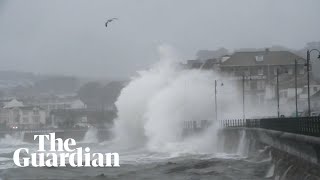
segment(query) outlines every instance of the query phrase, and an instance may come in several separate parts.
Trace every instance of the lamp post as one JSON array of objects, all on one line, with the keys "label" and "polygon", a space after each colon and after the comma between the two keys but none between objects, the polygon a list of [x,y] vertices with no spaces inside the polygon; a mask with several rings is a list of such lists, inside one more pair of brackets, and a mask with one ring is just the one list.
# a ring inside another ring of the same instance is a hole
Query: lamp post
[{"label": "lamp post", "polygon": [[296,113],[296,117],[298,117],[298,101],[297,94],[298,96],[297,89],[297,60],[295,60],[295,103]]},{"label": "lamp post", "polygon": [[[279,119],[280,116],[280,95],[279,88],[280,90],[279,85],[279,68],[280,68],[282,67],[277,67],[276,72],[276,91],[277,95],[276,93],[277,97],[277,115]],[[285,73],[288,73],[288,71],[285,71]],[[281,69],[281,73],[284,74],[282,71]]]},{"label": "lamp post", "polygon": [[242,88],[243,95],[243,99],[242,97],[243,103],[243,120],[245,120],[245,76],[243,73],[242,82],[242,86],[243,90]]},{"label": "lamp post", "polygon": [[280,116],[280,104],[279,100],[280,102],[279,97],[279,70],[277,67],[277,74],[276,79],[277,87],[276,85],[277,91],[277,115],[279,119]]},{"label": "lamp post", "polygon": [[217,80],[215,80],[215,112],[216,122],[218,120],[218,116],[217,105]]},{"label": "lamp post", "polygon": [[[218,80],[215,80],[215,117],[217,121],[218,119],[218,106],[217,103],[218,105],[217,100],[217,84]],[[223,83],[221,83],[221,86],[223,86]]]},{"label": "lamp post", "polygon": [[298,60],[302,60],[305,61],[305,59],[301,59],[303,58],[299,59],[295,59],[295,101],[296,117],[297,117],[299,116],[298,111],[298,93],[297,91],[298,85],[297,86],[298,81],[297,83],[298,69]]},{"label": "lamp post", "polygon": [[320,51],[317,49],[311,49],[313,50],[308,50],[307,53],[307,65],[306,63],[307,67],[307,83],[308,99],[308,116],[311,116],[310,99],[310,56],[311,52],[316,51],[319,53],[318,57],[320,60]]}]

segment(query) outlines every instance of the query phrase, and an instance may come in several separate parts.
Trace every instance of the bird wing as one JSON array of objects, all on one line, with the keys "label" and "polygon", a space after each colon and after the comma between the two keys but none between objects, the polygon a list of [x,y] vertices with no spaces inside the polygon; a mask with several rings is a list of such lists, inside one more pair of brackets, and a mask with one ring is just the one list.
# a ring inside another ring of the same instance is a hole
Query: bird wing
[{"label": "bird wing", "polygon": [[118,18],[113,18],[109,19],[106,21],[105,25],[107,28],[108,23],[113,21],[114,20],[118,20]]}]

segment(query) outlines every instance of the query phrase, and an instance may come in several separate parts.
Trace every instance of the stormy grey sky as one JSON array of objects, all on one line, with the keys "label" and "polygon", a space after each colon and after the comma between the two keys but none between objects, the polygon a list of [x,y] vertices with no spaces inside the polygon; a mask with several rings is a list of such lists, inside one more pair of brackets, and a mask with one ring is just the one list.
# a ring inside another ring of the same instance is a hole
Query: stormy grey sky
[{"label": "stormy grey sky", "polygon": [[[61,74],[100,77],[126,77],[132,74],[137,70],[148,66],[158,60],[157,47],[162,44],[168,44],[176,48],[183,59],[191,59],[195,57],[195,53],[200,49],[215,49],[221,47],[232,49],[251,47],[257,48],[275,45],[281,45],[291,48],[302,48],[307,42],[320,40],[320,10],[320,0],[166,0],[50,0],[0,0],[0,70],[10,70],[29,71],[39,73]],[[104,26],[105,20],[112,17],[117,17],[121,20],[112,23],[107,30]]]}]

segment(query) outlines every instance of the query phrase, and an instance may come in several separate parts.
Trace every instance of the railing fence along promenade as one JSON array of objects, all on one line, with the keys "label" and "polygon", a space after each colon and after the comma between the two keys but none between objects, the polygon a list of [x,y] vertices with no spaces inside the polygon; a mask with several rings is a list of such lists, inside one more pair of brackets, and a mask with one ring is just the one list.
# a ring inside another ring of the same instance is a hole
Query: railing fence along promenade
[{"label": "railing fence along promenade", "polygon": [[234,127],[256,128],[259,128],[279,131],[292,133],[311,136],[320,137],[320,117],[297,117],[291,118],[292,117],[288,118],[274,118],[252,119],[242,119],[222,120],[220,121],[221,125],[222,126],[227,128]]}]

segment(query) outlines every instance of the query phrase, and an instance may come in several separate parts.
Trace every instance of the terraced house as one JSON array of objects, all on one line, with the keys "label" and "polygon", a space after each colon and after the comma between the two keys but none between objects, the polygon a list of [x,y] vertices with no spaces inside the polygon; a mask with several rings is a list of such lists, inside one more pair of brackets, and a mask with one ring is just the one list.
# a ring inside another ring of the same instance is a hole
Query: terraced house
[{"label": "terraced house", "polygon": [[253,103],[258,104],[262,104],[266,103],[270,100],[276,98],[276,94],[277,74],[279,75],[279,87],[284,83],[290,80],[290,81],[294,83],[295,73],[295,60],[297,60],[297,75],[300,79],[306,76],[307,73],[305,64],[306,60],[289,51],[271,51],[267,48],[265,51],[245,52],[236,52],[228,58],[224,58],[221,60],[219,68],[222,73],[241,79],[244,75],[245,79],[244,84],[245,90]]}]

